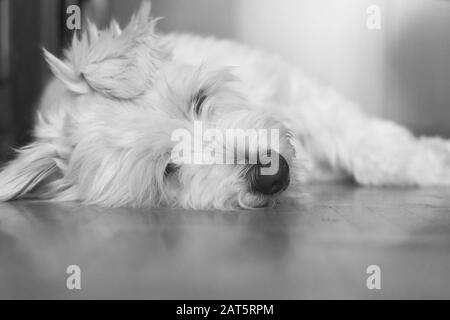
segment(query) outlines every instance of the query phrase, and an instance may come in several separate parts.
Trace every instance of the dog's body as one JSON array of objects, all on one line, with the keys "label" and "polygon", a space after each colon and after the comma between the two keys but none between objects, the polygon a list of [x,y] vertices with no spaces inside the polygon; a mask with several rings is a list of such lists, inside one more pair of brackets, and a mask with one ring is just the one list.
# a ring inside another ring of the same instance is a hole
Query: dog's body
[{"label": "dog's body", "polygon": [[[114,22],[107,31],[100,32],[91,24],[80,40],[75,39],[63,62],[46,52],[46,58],[55,76],[44,92],[35,129],[35,142],[20,151],[18,157],[0,173],[0,201],[28,197],[60,201],[79,201],[109,206],[175,206],[187,208],[247,208],[274,204],[284,197],[294,197],[301,182],[317,179],[351,177],[360,184],[377,186],[394,185],[432,186],[450,184],[450,142],[439,138],[416,138],[406,129],[393,123],[366,115],[354,105],[331,90],[306,77],[301,71],[277,57],[230,41],[176,34],[160,35],[154,32],[154,20],[148,20],[149,6],[145,4],[138,14],[123,31]],[[274,190],[265,190],[254,179],[264,180],[247,165],[202,165],[190,164],[173,166],[169,157],[174,144],[170,137],[173,130],[181,127],[191,131],[194,120],[201,120],[208,128],[253,128],[276,129],[281,132],[278,152],[286,168],[283,176],[269,181]],[[284,192],[290,179],[292,185]]]}]

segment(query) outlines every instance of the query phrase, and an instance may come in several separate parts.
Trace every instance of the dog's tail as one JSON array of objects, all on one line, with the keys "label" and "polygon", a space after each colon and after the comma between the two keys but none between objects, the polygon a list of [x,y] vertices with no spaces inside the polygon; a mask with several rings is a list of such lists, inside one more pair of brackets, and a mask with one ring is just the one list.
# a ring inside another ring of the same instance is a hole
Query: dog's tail
[{"label": "dog's tail", "polygon": [[7,201],[26,197],[39,186],[50,180],[52,176],[58,172],[58,167],[56,159],[56,152],[55,147],[48,143],[36,142],[23,148],[18,151],[18,156],[4,167],[0,172],[0,201]]}]

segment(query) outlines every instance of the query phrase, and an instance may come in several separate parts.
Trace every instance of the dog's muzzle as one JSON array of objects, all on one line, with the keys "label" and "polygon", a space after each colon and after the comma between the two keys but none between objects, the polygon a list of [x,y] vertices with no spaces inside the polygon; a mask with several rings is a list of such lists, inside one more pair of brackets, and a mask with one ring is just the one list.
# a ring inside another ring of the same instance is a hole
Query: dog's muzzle
[{"label": "dog's muzzle", "polygon": [[278,156],[278,169],[275,174],[269,175],[262,174],[261,169],[264,168],[270,167],[271,163],[267,164],[261,164],[259,163],[251,166],[246,174],[246,178],[248,182],[250,191],[253,193],[257,193],[267,195],[272,195],[284,191],[288,187],[290,180],[289,170],[289,166],[287,162],[284,157],[276,153],[276,156]]}]

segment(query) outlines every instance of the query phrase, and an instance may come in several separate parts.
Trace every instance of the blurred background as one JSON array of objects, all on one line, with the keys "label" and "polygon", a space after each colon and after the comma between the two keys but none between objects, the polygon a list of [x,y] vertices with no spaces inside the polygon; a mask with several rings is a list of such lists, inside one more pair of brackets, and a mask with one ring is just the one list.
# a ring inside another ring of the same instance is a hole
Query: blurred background
[{"label": "blurred background", "polygon": [[[335,88],[373,114],[392,119],[410,127],[416,134],[430,134],[450,137],[450,1],[440,0],[218,0],[153,0],[153,16],[166,17],[159,24],[159,29],[164,32],[177,31],[231,38],[281,55],[291,62],[301,66],[310,75]],[[29,141],[35,105],[43,86],[50,75],[43,61],[40,48],[43,46],[58,55],[69,39],[72,31],[66,28],[66,8],[74,3],[81,7],[82,12],[103,27],[113,15],[124,27],[132,12],[139,6],[140,0],[121,1],[117,0],[0,0],[0,161],[8,158],[10,146],[18,147]],[[367,8],[371,5],[377,5],[381,11],[381,30],[371,30],[366,27],[368,17]]]}]

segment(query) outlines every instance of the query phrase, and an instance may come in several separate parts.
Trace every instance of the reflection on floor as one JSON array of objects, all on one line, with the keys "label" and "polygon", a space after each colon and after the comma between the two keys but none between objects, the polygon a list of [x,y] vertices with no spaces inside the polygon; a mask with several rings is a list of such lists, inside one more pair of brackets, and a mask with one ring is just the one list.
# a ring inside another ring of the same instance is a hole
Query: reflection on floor
[{"label": "reflection on floor", "polygon": [[[18,202],[0,204],[0,298],[156,298],[160,299],[233,298],[268,298],[450,298],[450,189],[365,189],[347,185],[314,185],[306,188],[300,206],[240,212],[196,212],[165,210],[104,209],[73,204],[57,204]],[[81,270],[81,290],[68,290],[66,286],[66,267],[77,264]],[[369,265],[378,265],[381,269],[381,290],[369,290],[365,284],[369,275],[365,272]]]}]

